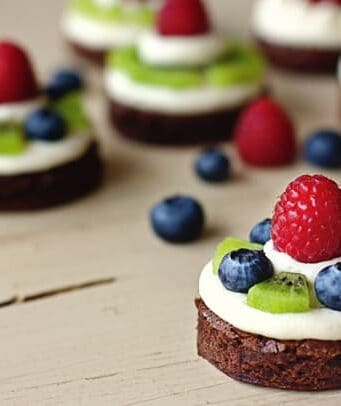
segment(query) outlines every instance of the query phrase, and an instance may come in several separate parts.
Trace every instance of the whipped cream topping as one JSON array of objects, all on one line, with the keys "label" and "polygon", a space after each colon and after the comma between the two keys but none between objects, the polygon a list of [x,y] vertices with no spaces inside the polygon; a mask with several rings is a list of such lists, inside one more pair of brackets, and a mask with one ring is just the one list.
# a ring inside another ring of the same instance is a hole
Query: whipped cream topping
[{"label": "whipped cream topping", "polygon": [[244,331],[254,334],[259,334],[267,337],[285,340],[301,340],[306,339],[329,340],[341,340],[341,316],[340,312],[325,308],[316,308],[304,313],[293,313],[273,314],[261,311],[247,305],[247,295],[226,290],[222,284],[218,276],[213,274],[211,262],[205,266],[200,276],[199,285],[199,293],[201,298],[209,309],[223,320]]},{"label": "whipped cream topping", "polygon": [[81,157],[87,150],[93,140],[93,134],[89,131],[85,131],[68,136],[62,140],[55,142],[43,142],[37,141],[29,142],[24,152],[19,155],[10,156],[0,155],[0,175],[16,175],[34,172],[44,171],[73,161]]},{"label": "whipped cream topping", "polygon": [[93,0],[94,3],[100,7],[106,8],[109,9],[118,4],[120,4],[120,0]]},{"label": "whipped cream topping", "polygon": [[312,47],[321,49],[330,48],[341,48],[341,7],[329,2],[322,2],[313,4],[306,0],[257,0],[254,7],[253,18],[253,29],[256,35],[265,40],[282,45],[291,45],[305,47]]},{"label": "whipped cream topping", "polygon": [[[300,273],[304,275],[308,280],[311,284],[313,284],[319,272],[326,267],[341,262],[341,257],[338,257],[331,260],[317,263],[303,263],[296,260],[287,254],[279,251],[275,249],[272,239],[265,244],[264,249],[264,253],[272,263],[276,272],[285,272]],[[341,318],[341,312],[340,315]]]},{"label": "whipped cream topping", "polygon": [[0,123],[6,121],[10,121],[23,122],[27,116],[35,110],[39,108],[43,105],[43,101],[40,97],[36,99],[23,102],[11,103],[0,103]]},{"label": "whipped cream topping", "polygon": [[228,49],[228,42],[223,36],[214,33],[210,33],[198,36],[188,37],[173,37],[161,36],[155,31],[149,31],[142,35],[138,41],[138,51],[141,59],[147,64],[158,66],[182,66],[186,67],[207,65],[225,54]]},{"label": "whipped cream topping", "polygon": [[261,83],[254,83],[232,86],[221,88],[205,85],[189,89],[182,90],[150,85],[141,84],[134,81],[126,74],[118,70],[108,69],[105,73],[105,86],[109,97],[123,104],[146,111],[150,111],[161,112],[171,114],[198,114],[237,107],[242,105],[257,96],[261,91],[262,87]]},{"label": "whipped cream topping", "polygon": [[62,30],[66,37],[72,41],[88,48],[96,50],[109,49],[116,47],[121,47],[130,45],[134,43],[137,37],[144,29],[137,25],[125,23],[108,23],[94,20],[73,11],[68,11],[62,20]]}]

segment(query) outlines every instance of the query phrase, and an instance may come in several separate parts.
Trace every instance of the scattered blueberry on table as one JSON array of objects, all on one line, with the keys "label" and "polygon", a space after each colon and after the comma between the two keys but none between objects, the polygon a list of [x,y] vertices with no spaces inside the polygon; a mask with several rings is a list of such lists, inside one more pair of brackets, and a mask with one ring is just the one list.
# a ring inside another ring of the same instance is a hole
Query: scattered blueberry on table
[{"label": "scattered blueberry on table", "polygon": [[340,262],[336,264],[327,267],[320,271],[316,278],[315,283],[315,289],[316,295],[321,304],[322,304],[329,308],[339,311],[341,311],[341,264]]},{"label": "scattered blueberry on table", "polygon": [[203,180],[209,182],[223,182],[227,180],[230,176],[231,169],[231,165],[229,160],[227,156],[222,152],[216,149],[209,149],[202,152],[197,159],[195,163],[195,170],[198,176]]},{"label": "scattered blueberry on table", "polygon": [[153,229],[158,236],[167,241],[175,243],[188,242],[196,240],[201,235],[205,221],[205,217],[203,209],[199,202],[193,198],[188,196],[174,196],[165,199],[158,203],[152,208],[150,216],[151,222]]},{"label": "scattered blueberry on table", "polygon": [[53,100],[57,99],[63,96],[68,93],[81,90],[84,86],[83,80],[78,72],[68,69],[58,70],[53,76],[52,79],[45,89],[45,91],[49,98]]},{"label": "scattered blueberry on table", "polygon": [[271,219],[268,218],[256,224],[253,228],[250,233],[250,241],[253,243],[263,244],[263,245],[271,239],[271,227],[272,223]]},{"label": "scattered blueberry on table", "polygon": [[341,133],[331,130],[319,130],[310,135],[305,143],[304,148],[304,156],[307,161],[313,164],[321,167],[330,168],[337,168],[341,167]]},{"label": "scattered blueberry on table", "polygon": [[67,129],[67,126],[64,120],[59,114],[52,110],[47,108],[43,108],[36,111],[29,115],[24,125],[24,129],[27,137],[32,140],[45,141],[51,141],[49,142],[57,141],[65,137]]},{"label": "scattered blueberry on table", "polygon": [[243,249],[234,251],[226,255],[223,259],[219,267],[218,274],[221,281],[225,288],[232,291],[242,293],[247,293],[250,288],[256,284],[272,277],[274,271],[272,264],[266,256],[263,251]]}]

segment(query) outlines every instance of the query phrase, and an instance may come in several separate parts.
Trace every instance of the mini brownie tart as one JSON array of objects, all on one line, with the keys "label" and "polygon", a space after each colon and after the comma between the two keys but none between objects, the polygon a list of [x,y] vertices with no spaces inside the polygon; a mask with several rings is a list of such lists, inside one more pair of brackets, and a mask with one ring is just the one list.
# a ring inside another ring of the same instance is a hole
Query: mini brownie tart
[{"label": "mini brownie tart", "polygon": [[153,23],[158,0],[70,0],[69,6],[62,20],[62,30],[67,40],[75,52],[80,56],[96,62],[102,63],[105,55],[110,50],[133,44],[139,34]]},{"label": "mini brownie tart", "polygon": [[254,7],[252,26],[254,34],[260,46],[269,60],[279,67],[299,72],[314,73],[330,73],[335,74],[338,59],[341,49],[341,2],[337,0],[257,0]]},{"label": "mini brownie tart", "polygon": [[97,145],[93,136],[91,127],[82,107],[81,89],[82,83],[80,77],[72,71],[61,71],[56,74],[46,90],[47,98],[39,90],[31,64],[26,54],[17,45],[7,42],[0,42],[0,210],[28,210],[48,207],[72,200],[88,193],[99,185],[102,173],[102,165],[97,152]]},{"label": "mini brownie tart", "polygon": [[243,382],[274,388],[315,391],[341,388],[341,191],[336,183],[321,175],[303,175],[291,183],[276,204],[272,221],[268,218],[255,226],[250,235],[251,242],[228,238],[218,245],[212,261],[205,266],[200,276],[199,287],[200,298],[195,301],[198,311],[198,354],[229,376]]},{"label": "mini brownie tart", "polygon": [[226,38],[212,29],[203,5],[199,0],[167,0],[159,14],[156,29],[141,35],[136,46],[126,48],[110,54],[107,60],[105,76],[105,85],[110,105],[110,113],[113,124],[124,136],[141,141],[164,144],[186,144],[208,142],[228,139],[240,110],[263,91],[264,66],[262,58],[254,50]]}]

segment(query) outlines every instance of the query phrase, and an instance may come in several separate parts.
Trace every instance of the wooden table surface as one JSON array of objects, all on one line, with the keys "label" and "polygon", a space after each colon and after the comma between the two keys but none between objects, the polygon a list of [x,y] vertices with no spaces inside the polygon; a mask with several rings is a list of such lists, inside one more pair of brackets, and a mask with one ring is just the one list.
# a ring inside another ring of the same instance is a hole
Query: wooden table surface
[{"label": "wooden table surface", "polygon": [[[196,293],[199,273],[218,242],[228,234],[246,238],[251,225],[270,214],[274,201],[288,181],[299,174],[316,170],[299,162],[290,168],[273,171],[257,170],[244,167],[234,158],[235,176],[233,182],[220,186],[210,186],[197,181],[191,168],[198,149],[168,149],[136,145],[112,136],[105,120],[103,97],[101,93],[99,72],[91,71],[92,87],[89,91],[89,106],[102,141],[107,170],[104,186],[97,193],[79,202],[60,208],[32,214],[0,214],[0,323],[1,339],[0,362],[0,405],[88,405],[149,406],[188,405],[193,406],[216,405],[340,405],[340,392],[316,393],[297,393],[259,388],[238,383],[226,377],[196,355],[196,314],[193,302]],[[18,39],[30,49],[42,78],[55,66],[65,65],[66,55],[57,28],[63,2],[57,0],[0,0],[0,36]],[[335,79],[298,78],[271,73],[270,78],[275,93],[287,106],[295,118],[301,138],[315,126],[338,124],[338,89]],[[195,244],[182,246],[167,245],[153,236],[148,223],[148,210],[157,200],[168,195],[182,192],[192,194],[201,200],[207,212],[207,227],[203,238]],[[220,26],[245,35],[247,31],[247,15],[251,0],[211,0],[210,4]],[[336,179],[340,179],[340,172],[330,172]],[[226,147],[234,157],[233,147]]]}]

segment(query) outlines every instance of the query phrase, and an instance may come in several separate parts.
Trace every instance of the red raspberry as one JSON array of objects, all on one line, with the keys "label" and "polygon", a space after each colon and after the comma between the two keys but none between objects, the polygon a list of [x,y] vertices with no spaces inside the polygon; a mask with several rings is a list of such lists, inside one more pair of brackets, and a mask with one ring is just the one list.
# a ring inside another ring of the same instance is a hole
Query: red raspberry
[{"label": "red raspberry", "polygon": [[157,29],[160,34],[166,36],[191,36],[204,34],[210,31],[210,23],[204,6],[201,0],[166,0],[158,16]]},{"label": "red raspberry", "polygon": [[250,165],[268,167],[286,165],[294,160],[296,149],[295,132],[291,121],[280,105],[270,98],[264,97],[252,103],[242,114],[238,121],[234,135],[241,158]]},{"label": "red raspberry", "polygon": [[30,62],[28,57],[23,50],[13,43],[7,42],[0,42],[0,103],[6,103],[19,102],[31,99],[38,95],[38,85]]},{"label": "red raspberry", "polygon": [[272,239],[277,250],[286,253],[300,262],[309,263],[315,263],[332,259],[341,255],[341,191],[335,182],[321,175],[303,175],[298,178],[289,185],[276,205],[272,225]]}]

